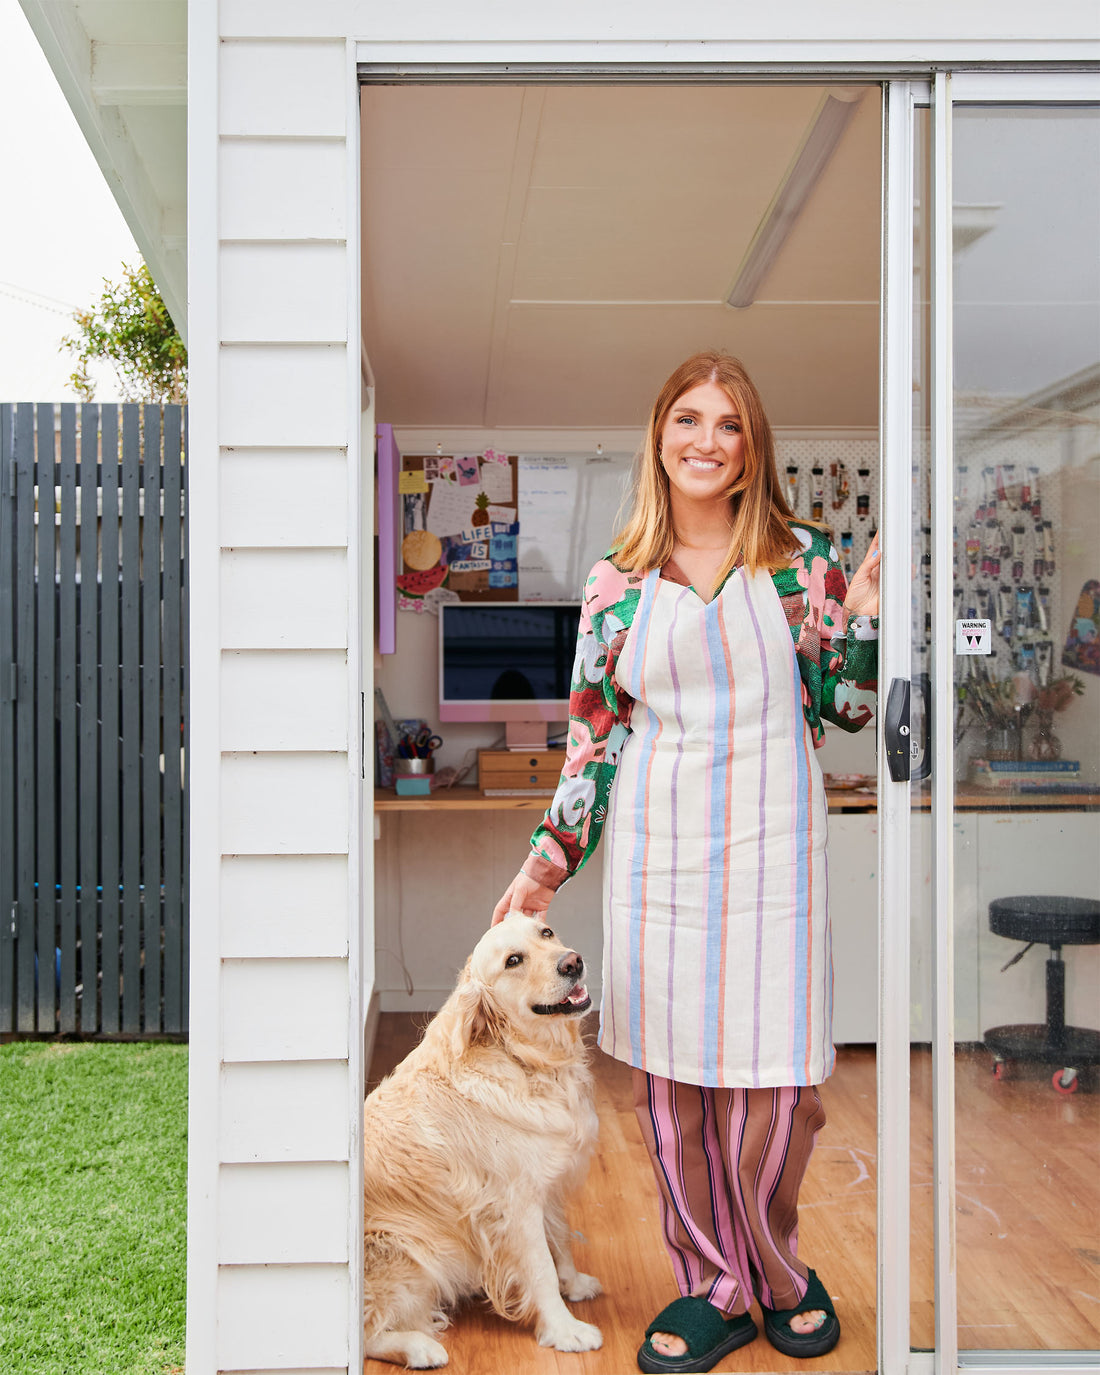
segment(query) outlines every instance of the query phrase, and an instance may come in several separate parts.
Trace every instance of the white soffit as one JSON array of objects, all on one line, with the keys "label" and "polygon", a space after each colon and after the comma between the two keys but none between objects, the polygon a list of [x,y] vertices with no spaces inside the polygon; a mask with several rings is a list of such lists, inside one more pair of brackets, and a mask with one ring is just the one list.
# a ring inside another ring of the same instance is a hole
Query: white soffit
[{"label": "white soffit", "polygon": [[71,0],[63,4],[42,0],[19,1],[180,331],[186,333],[186,174],[187,0]]},{"label": "white soffit", "polygon": [[736,311],[724,303],[737,269],[816,112],[825,88],[806,86],[405,86],[362,88],[364,337],[377,379],[379,415],[401,426],[638,426],[662,377],[689,351],[715,345],[743,357],[763,391],[774,423],[783,426],[877,426],[881,140],[879,91],[869,87],[750,308]]}]

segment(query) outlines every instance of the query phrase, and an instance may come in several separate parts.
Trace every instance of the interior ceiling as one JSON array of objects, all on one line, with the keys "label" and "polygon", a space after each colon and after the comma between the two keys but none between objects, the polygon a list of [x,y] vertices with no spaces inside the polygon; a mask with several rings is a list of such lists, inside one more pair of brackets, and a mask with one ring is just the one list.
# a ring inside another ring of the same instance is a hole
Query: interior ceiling
[{"label": "interior ceiling", "polygon": [[879,91],[868,87],[750,308],[736,310],[725,304],[740,264],[828,89],[816,87],[529,87],[493,86],[371,86],[362,89],[363,330],[376,381],[378,418],[403,427],[638,427],[660,383],[682,358],[700,348],[722,347],[747,363],[776,427],[873,428],[878,419],[881,135]]}]

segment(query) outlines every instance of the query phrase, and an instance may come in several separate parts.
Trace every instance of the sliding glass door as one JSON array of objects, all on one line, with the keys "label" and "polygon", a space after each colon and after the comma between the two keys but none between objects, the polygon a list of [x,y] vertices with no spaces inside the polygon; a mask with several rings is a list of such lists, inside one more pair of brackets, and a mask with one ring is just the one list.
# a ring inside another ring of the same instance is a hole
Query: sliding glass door
[{"label": "sliding glass door", "polygon": [[[886,998],[882,1015],[882,1145],[886,1157],[904,1102],[911,1130],[884,1160],[880,1367],[1100,1368],[1100,680],[1100,90],[1094,77],[943,75],[930,84],[892,83],[887,103],[884,529],[888,553],[884,653],[887,699],[883,771],[883,987],[911,987],[907,1017]],[[900,899],[910,907],[907,932],[890,918]]]}]

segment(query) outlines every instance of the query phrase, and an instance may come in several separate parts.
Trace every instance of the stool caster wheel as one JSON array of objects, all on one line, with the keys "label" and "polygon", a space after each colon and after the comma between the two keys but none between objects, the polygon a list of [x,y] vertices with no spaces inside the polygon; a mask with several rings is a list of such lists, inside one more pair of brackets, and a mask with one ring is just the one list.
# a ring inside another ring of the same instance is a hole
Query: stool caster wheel
[{"label": "stool caster wheel", "polygon": [[1078,1071],[1074,1068],[1067,1067],[1061,1070],[1056,1070],[1052,1078],[1052,1086],[1056,1092],[1064,1096],[1070,1095],[1078,1091],[1079,1086]]},{"label": "stool caster wheel", "polygon": [[995,1081],[1001,1081],[1006,1077],[1007,1069],[1006,1062],[1002,1059],[995,1059],[992,1068],[992,1074]]}]

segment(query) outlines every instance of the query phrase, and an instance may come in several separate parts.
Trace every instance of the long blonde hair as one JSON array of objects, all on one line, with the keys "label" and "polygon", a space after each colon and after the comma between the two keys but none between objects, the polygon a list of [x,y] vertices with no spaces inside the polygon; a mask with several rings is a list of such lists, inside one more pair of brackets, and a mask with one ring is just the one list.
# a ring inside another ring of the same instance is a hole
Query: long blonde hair
[{"label": "long blonde hair", "polygon": [[659,392],[650,415],[643,447],[636,462],[630,515],[613,542],[615,563],[635,573],[663,566],[672,556],[675,534],[672,518],[668,478],[660,458],[660,437],[669,412],[682,394],[703,383],[714,382],[728,394],[740,417],[743,439],[744,468],[728,490],[733,515],[729,551],[713,585],[719,586],[741,557],[750,574],[761,568],[771,571],[788,566],[796,545],[787,523],[793,518],[778,478],[773,435],[758,392],[740,361],[719,351],[704,351],[689,357],[672,373]]}]

